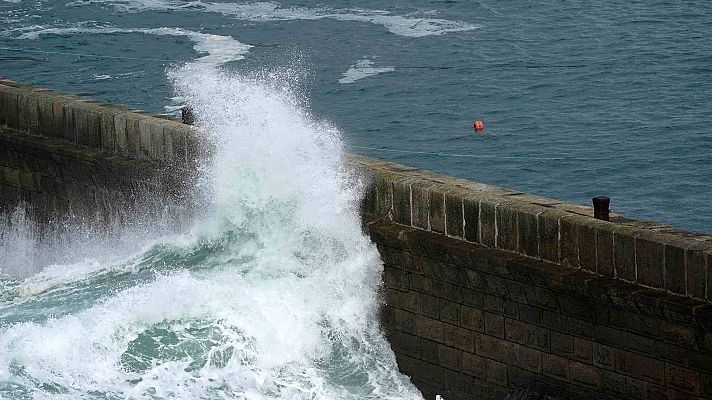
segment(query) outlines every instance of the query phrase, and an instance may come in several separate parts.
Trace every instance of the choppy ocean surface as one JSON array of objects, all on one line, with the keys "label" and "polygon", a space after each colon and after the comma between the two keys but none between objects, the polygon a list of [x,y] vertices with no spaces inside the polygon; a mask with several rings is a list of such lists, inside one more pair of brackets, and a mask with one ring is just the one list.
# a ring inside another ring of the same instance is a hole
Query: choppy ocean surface
[{"label": "choppy ocean surface", "polygon": [[[663,221],[677,227],[711,232],[712,226],[712,4],[706,1],[591,2],[575,1],[538,4],[495,1],[418,0],[405,2],[343,1],[228,2],[224,1],[138,0],[2,1],[0,7],[0,76],[160,112],[169,111],[178,104],[166,76],[166,68],[196,59],[245,73],[289,67],[313,114],[340,127],[352,151],[449,174],[584,204],[597,195],[610,195],[614,209],[631,217]],[[486,134],[475,137],[471,125],[476,118],[485,121]],[[90,53],[107,58],[77,56]]]},{"label": "choppy ocean surface", "polygon": [[[613,209],[632,217],[658,220],[691,230],[712,231],[712,7],[709,2],[532,3],[492,1],[416,1],[264,2],[150,0],[0,1],[0,76],[153,111],[173,114],[183,103],[194,106],[199,124],[219,152],[201,168],[202,214],[184,216],[180,230],[158,218],[133,226],[69,226],[48,240],[18,212],[0,216],[0,399],[77,398],[411,399],[421,395],[399,371],[378,324],[381,267],[377,251],[360,230],[357,206],[364,182],[341,163],[343,151],[352,151],[454,175],[584,204],[596,195],[610,195]],[[485,133],[477,136],[471,128],[474,119],[485,121]]]},{"label": "choppy ocean surface", "polygon": [[170,71],[169,76],[177,92],[195,108],[199,128],[218,150],[201,167],[201,177],[196,189],[200,208],[196,213],[177,216],[183,224],[168,223],[160,213],[149,213],[139,225],[116,222],[105,226],[62,226],[42,236],[20,210],[0,218],[0,398],[15,399],[419,399],[421,394],[397,368],[395,358],[379,326],[382,267],[377,249],[362,232],[358,210],[364,179],[343,165],[343,144],[340,132],[332,125],[314,119],[282,74],[251,77],[220,71],[199,61]]}]

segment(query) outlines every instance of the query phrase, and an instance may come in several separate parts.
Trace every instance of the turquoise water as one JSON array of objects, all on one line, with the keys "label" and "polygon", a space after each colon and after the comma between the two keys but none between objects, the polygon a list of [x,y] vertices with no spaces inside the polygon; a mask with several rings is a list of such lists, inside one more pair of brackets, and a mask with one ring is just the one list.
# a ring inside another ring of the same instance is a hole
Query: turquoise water
[{"label": "turquoise water", "polygon": [[[194,106],[199,127],[218,152],[203,164],[195,193],[202,208],[197,214],[163,216],[161,207],[101,226],[71,222],[42,236],[21,210],[0,216],[0,399],[134,399],[418,399],[420,394],[400,372],[378,323],[382,268],[377,249],[362,232],[357,211],[365,181],[341,163],[344,151],[353,151],[446,173],[585,204],[595,195],[611,195],[613,210],[694,230],[712,231],[710,178],[712,174],[712,40],[712,9],[707,2],[648,2],[589,5],[585,2],[528,3],[419,0],[386,5],[375,1],[312,2],[238,2],[158,0],[117,0],[32,1],[0,0],[0,76],[170,115],[185,103]],[[484,120],[485,133],[477,136],[471,128],[474,119]]]},{"label": "turquoise water", "polygon": [[[226,62],[228,68],[248,73],[288,67],[315,115],[340,127],[348,144],[364,147],[353,151],[450,174],[584,204],[596,195],[610,195],[614,209],[631,217],[657,220],[690,230],[711,231],[712,125],[712,5],[705,1],[620,2],[597,4],[576,1],[539,4],[503,1],[412,1],[406,2],[350,1],[227,2],[160,0],[0,1],[0,47],[133,58],[98,58],[0,50],[0,74],[18,80],[161,112],[176,104],[165,68],[205,55],[190,36],[191,32],[220,35],[251,46],[244,53],[226,41],[207,48],[217,63]],[[179,28],[190,32],[168,34],[140,32],[151,28]],[[487,126],[484,136],[473,135],[472,121],[481,118]],[[407,152],[453,153],[469,157],[458,157]]]}]

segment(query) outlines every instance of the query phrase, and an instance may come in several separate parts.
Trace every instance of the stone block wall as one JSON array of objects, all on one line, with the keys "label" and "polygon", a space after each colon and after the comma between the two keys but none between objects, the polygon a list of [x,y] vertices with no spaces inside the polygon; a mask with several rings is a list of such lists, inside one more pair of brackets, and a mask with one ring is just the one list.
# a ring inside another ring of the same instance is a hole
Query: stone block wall
[{"label": "stone block wall", "polygon": [[708,300],[707,266],[712,265],[710,236],[677,231],[665,225],[616,217],[611,223],[592,219],[591,209],[354,155],[350,160],[372,176],[372,184],[363,203],[364,226],[380,250],[384,265],[385,304],[383,322],[401,368],[430,399],[439,394],[448,399],[478,399],[501,398],[511,389],[535,387],[562,398],[607,399],[712,399],[712,307]]},{"label": "stone block wall", "polygon": [[352,162],[368,171],[373,181],[364,204],[364,212],[372,216],[437,234],[490,248],[494,248],[586,272],[701,300],[712,301],[712,274],[708,274],[708,267],[712,265],[712,234],[688,232],[658,222],[633,220],[614,213],[610,222],[594,219],[592,208],[563,202],[517,191],[437,174],[428,171],[358,156],[351,156]]},{"label": "stone block wall", "polygon": [[190,161],[197,158],[196,152],[200,147],[195,132],[191,127],[175,121],[143,112],[66,94],[61,94],[44,89],[21,84],[0,78],[0,124],[21,132],[52,138],[61,139],[80,146],[101,150],[105,153],[127,156],[133,158],[175,164],[185,168]]},{"label": "stone block wall", "polygon": [[195,162],[201,156],[197,133],[192,128],[181,123],[141,112],[0,79],[0,211],[6,211],[22,204],[36,220],[48,221],[69,215],[92,219],[115,218],[120,214],[138,213],[160,208],[164,205],[186,206],[189,194],[185,189],[190,187],[195,177]]},{"label": "stone block wall", "polygon": [[192,178],[180,171],[158,168],[151,162],[121,157],[105,157],[98,151],[76,146],[61,140],[33,136],[0,127],[0,213],[11,212],[16,206],[24,206],[30,217],[38,222],[65,221],[68,216],[82,219],[87,222],[108,222],[126,218],[132,213],[144,213],[160,210],[169,205],[174,206],[189,204],[184,184]]}]

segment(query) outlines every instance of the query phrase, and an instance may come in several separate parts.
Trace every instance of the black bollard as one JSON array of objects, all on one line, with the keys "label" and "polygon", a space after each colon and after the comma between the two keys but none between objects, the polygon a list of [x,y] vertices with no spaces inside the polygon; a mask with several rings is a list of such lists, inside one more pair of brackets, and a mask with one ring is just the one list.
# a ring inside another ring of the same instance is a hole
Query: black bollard
[{"label": "black bollard", "polygon": [[594,208],[594,218],[606,221],[609,221],[609,212],[610,198],[608,197],[600,196],[592,199],[593,204]]},{"label": "black bollard", "polygon": [[182,116],[182,123],[190,125],[192,125],[194,122],[193,109],[189,106],[185,106],[181,108]]}]

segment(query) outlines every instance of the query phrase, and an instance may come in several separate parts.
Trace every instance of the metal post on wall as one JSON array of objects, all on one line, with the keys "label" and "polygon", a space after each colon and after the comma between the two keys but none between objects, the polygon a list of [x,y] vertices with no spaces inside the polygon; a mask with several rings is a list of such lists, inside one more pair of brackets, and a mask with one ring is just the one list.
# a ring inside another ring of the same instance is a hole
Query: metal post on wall
[{"label": "metal post on wall", "polygon": [[190,106],[185,106],[181,108],[181,111],[182,123],[186,124],[191,125],[194,123],[194,119],[193,110]]},{"label": "metal post on wall", "polygon": [[593,204],[594,208],[594,218],[606,221],[609,221],[609,215],[610,197],[600,196],[592,199]]}]

